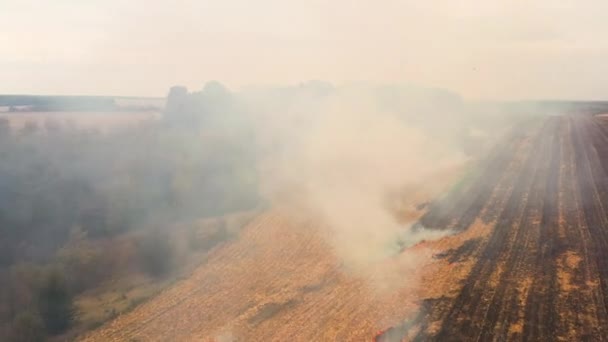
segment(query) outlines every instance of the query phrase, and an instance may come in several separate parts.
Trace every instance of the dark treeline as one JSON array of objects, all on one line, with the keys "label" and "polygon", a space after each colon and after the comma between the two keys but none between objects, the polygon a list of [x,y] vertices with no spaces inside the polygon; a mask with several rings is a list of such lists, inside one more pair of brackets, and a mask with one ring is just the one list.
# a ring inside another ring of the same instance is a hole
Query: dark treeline
[{"label": "dark treeline", "polygon": [[[254,208],[258,204],[257,181],[254,157],[246,124],[235,124],[238,119],[229,93],[218,84],[210,84],[203,92],[190,94],[176,87],[172,90],[163,120],[103,133],[63,126],[51,120],[40,126],[29,124],[19,130],[11,129],[8,119],[0,119],[0,257],[0,336],[8,336],[16,341],[36,341],[65,331],[79,319],[73,302],[74,296],[125,272],[140,271],[154,277],[163,276],[177,266],[171,263],[171,227],[177,223]],[[198,244],[207,247],[227,236],[210,234],[213,240]],[[215,118],[220,112],[226,114],[221,118]]]},{"label": "dark treeline", "polygon": [[9,106],[9,111],[15,112],[26,109],[29,111],[38,111],[42,112],[47,111],[86,111],[90,110],[101,111],[112,111],[118,109],[113,98],[100,97],[78,96],[39,96],[17,95],[0,95],[0,105],[5,106]]},{"label": "dark treeline", "polygon": [[[144,105],[136,105],[126,106],[117,104],[116,100],[121,98],[101,96],[49,96],[27,95],[0,95],[0,106],[8,107],[10,112],[29,111],[39,112],[60,111],[111,111],[134,110],[148,110],[159,109],[154,105],[150,104]],[[127,101],[130,100],[145,100],[134,98],[122,98]]]}]

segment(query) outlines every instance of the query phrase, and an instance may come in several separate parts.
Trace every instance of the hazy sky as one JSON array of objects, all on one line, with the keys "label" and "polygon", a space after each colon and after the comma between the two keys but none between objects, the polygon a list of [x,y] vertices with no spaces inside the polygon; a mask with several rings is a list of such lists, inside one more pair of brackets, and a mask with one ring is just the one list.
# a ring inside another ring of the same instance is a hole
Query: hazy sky
[{"label": "hazy sky", "polygon": [[91,94],[163,96],[171,85],[182,84],[194,89],[200,88],[205,81],[217,79],[234,89],[242,85],[292,83],[312,79],[321,79],[336,83],[358,80],[381,82],[401,82],[449,88],[469,98],[504,99],[527,98],[563,98],[608,99],[608,0],[587,1],[553,0],[527,1],[514,0],[496,1],[288,0],[144,0],[0,0],[0,93]]}]

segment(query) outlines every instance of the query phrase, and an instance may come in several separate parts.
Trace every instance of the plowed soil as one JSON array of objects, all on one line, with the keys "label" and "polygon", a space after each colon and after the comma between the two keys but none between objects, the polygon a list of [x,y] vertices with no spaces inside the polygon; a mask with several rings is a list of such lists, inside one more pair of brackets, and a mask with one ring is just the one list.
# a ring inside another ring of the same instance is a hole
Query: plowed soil
[{"label": "plowed soil", "polygon": [[[523,149],[505,147],[477,178],[466,193],[454,194],[452,199],[436,205],[421,221],[430,226],[467,230],[472,219],[495,222],[490,233],[470,254],[475,263],[456,296],[445,296],[425,300],[422,311],[416,319],[417,333],[409,338],[416,340],[461,341],[504,341],[509,340],[544,341],[596,341],[608,338],[608,319],[606,303],[608,268],[608,122],[605,118],[582,115],[548,117],[538,129],[522,137],[513,136],[510,145],[527,140]],[[518,164],[513,172],[501,170],[510,161]],[[487,188],[494,188],[494,195],[489,197]],[[451,253],[454,258],[461,250]]]}]

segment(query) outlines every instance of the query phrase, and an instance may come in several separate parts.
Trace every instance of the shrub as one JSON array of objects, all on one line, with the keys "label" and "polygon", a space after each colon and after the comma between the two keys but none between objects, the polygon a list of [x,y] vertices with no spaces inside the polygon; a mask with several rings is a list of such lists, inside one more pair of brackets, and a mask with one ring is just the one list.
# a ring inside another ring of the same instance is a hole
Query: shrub
[{"label": "shrub", "polygon": [[165,233],[158,230],[154,230],[143,237],[140,242],[138,248],[138,256],[142,270],[150,275],[157,277],[167,274],[170,270],[173,262],[174,250],[168,235]]},{"label": "shrub", "polygon": [[36,313],[26,311],[21,313],[14,318],[12,325],[10,340],[16,342],[40,342],[45,341],[46,337],[45,328],[44,323],[39,315]]},{"label": "shrub", "polygon": [[72,293],[78,293],[97,286],[105,280],[109,278],[112,273],[111,257],[113,257],[110,250],[104,249],[104,245],[99,242],[95,242],[87,238],[86,233],[75,229],[70,235],[70,240],[57,252],[57,259],[62,267],[65,271],[68,288]]}]

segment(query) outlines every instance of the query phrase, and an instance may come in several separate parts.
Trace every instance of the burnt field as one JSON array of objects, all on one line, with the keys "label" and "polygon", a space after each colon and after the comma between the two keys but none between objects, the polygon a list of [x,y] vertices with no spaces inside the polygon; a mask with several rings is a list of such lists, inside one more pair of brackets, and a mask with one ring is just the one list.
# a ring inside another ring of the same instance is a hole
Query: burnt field
[{"label": "burnt field", "polygon": [[550,116],[527,131],[517,130],[484,161],[478,173],[456,192],[433,204],[421,221],[427,227],[465,231],[478,218],[491,226],[488,236],[436,255],[455,263],[468,260],[474,264],[469,273],[460,283],[460,289],[457,294],[423,299],[420,312],[415,318],[386,332],[378,340],[396,340],[402,339],[449,341],[526,340],[565,341],[606,339],[608,335],[608,122],[603,116],[581,115]]}]

